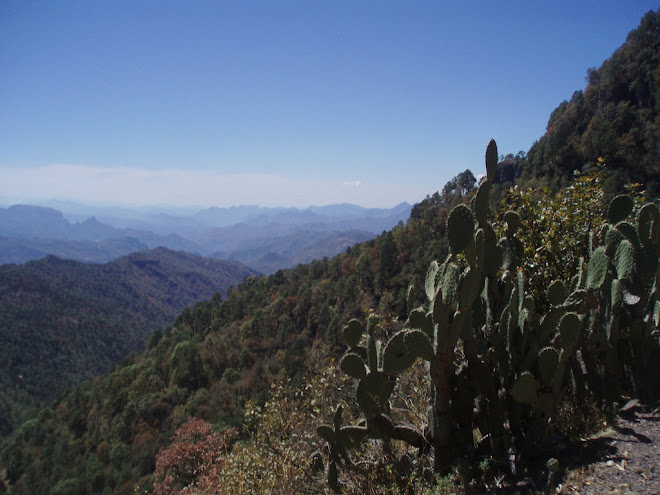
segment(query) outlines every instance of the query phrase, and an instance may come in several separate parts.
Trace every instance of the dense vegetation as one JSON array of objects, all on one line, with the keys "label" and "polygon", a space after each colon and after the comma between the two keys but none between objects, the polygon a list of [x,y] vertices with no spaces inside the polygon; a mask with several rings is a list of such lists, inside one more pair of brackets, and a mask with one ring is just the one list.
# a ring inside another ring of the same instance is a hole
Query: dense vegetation
[{"label": "dense vegetation", "polygon": [[593,68],[587,71],[587,85],[584,91],[576,91],[569,101],[562,102],[552,113],[549,119],[546,133],[529,149],[525,160],[517,160],[511,155],[507,156],[506,167],[502,167],[501,179],[505,181],[520,175],[532,185],[546,185],[554,189],[568,185],[575,170],[582,171],[594,165],[601,156],[613,172],[605,179],[604,189],[607,195],[616,194],[627,183],[643,183],[655,197],[660,193],[660,12],[648,12],[642,19],[640,26],[629,34],[625,43],[597,69]]},{"label": "dense vegetation", "polygon": [[107,372],[130,352],[143,348],[148,338],[155,330],[172,323],[182,310],[200,300],[210,299],[215,293],[224,294],[228,288],[254,272],[236,262],[222,262],[160,248],[133,254],[104,265],[95,265],[63,260],[52,256],[20,266],[6,265],[0,267],[0,407],[0,436],[8,434],[27,407],[42,404],[56,397],[73,385]]},{"label": "dense vegetation", "polygon": [[[443,485],[457,483],[457,478],[429,476],[430,460],[399,438],[382,443],[350,441],[360,462],[350,466],[330,434],[315,435],[316,426],[333,423],[336,405],[345,402],[342,413],[345,424],[359,420],[361,409],[350,397],[357,391],[336,366],[346,347],[343,328],[354,318],[363,323],[371,313],[379,315],[379,325],[371,327],[373,341],[389,342],[413,315],[412,309],[428,300],[425,284],[429,265],[453,253],[457,275],[471,258],[451,237],[467,223],[448,221],[457,204],[481,204],[474,209],[461,205],[458,211],[476,213],[482,230],[484,198],[468,170],[413,208],[409,222],[339,255],[265,277],[248,277],[222,302],[216,299],[198,304],[181,314],[170,329],[155,332],[145,353],[129,355],[112,373],[75,389],[20,426],[0,447],[1,486],[13,493],[132,493],[137,490],[158,493],[323,493],[327,488],[322,459],[342,457],[341,485],[346,493],[440,493]],[[503,304],[486,311],[493,333],[500,321],[514,322],[536,333],[545,313],[568,319],[556,340],[542,342],[556,352],[571,344],[575,320],[594,297],[601,312],[589,313],[588,320],[602,327],[616,312],[620,327],[637,320],[635,296],[654,309],[644,325],[658,327],[658,271],[636,269],[640,255],[633,256],[632,273],[625,253],[658,235],[641,227],[637,211],[655,202],[652,187],[659,160],[643,141],[634,153],[649,152],[634,182],[650,181],[630,191],[635,200],[623,200],[633,211],[632,221],[639,243],[617,214],[609,215],[604,200],[626,176],[626,165],[608,151],[582,155],[574,162],[562,162],[553,155],[565,143],[583,143],[583,131],[573,126],[561,140],[553,138],[557,120],[568,104],[562,104],[551,118],[546,135],[525,156],[505,157],[496,184],[520,177],[526,186],[492,191],[490,208],[496,225],[488,239],[507,237],[514,256],[508,256],[509,283],[518,285],[518,313]],[[472,457],[477,463],[458,470],[462,485],[480,490],[510,468],[499,460],[502,452],[488,416],[508,419],[507,427],[518,434],[512,446],[529,458],[535,450],[520,448],[523,436],[534,446],[553,416],[552,433],[572,437],[592,427],[613,399],[608,393],[640,396],[649,391],[630,357],[627,342],[614,353],[624,355],[629,369],[603,368],[589,385],[596,394],[580,402],[579,387],[560,388],[563,398],[556,394],[550,372],[524,369],[511,347],[521,346],[520,355],[528,356],[530,342],[514,339],[504,346],[513,375],[500,368],[494,378],[508,381],[513,392],[503,397],[506,413],[496,410],[499,398],[491,395],[493,409],[483,401],[462,427],[451,428],[450,436],[461,433],[460,446],[476,442]],[[427,370],[420,359],[400,374],[387,406],[408,423],[424,425],[431,396]],[[644,73],[655,106],[659,85],[657,53],[637,56],[643,40],[658,44],[658,13],[649,13],[619,52],[629,53],[628,59],[617,59],[614,74]],[[474,358],[468,346],[446,346],[456,359],[442,361],[449,367]],[[571,301],[545,289],[558,278],[566,288],[582,291]],[[639,128],[657,125],[657,109],[639,113]],[[655,275],[652,284],[613,285],[613,280],[632,280],[639,275]],[[502,265],[485,262],[491,277],[506,286]],[[469,366],[456,368],[460,381],[470,383]],[[609,369],[618,382],[612,388],[602,386]],[[648,108],[650,97],[629,104],[634,110]],[[608,252],[608,235],[600,226],[607,221],[616,227],[607,227],[614,254]],[[493,359],[479,347],[475,363]],[[632,128],[615,127],[614,143],[622,135]],[[535,402],[553,400],[551,414]],[[598,81],[591,79],[583,95],[590,95]],[[554,363],[553,350],[547,350],[543,359]],[[548,155],[539,159],[538,150],[547,144]],[[582,267],[582,275],[572,287],[571,278]],[[435,413],[448,418],[456,413],[441,409]],[[570,377],[581,377],[572,360]],[[451,305],[455,294],[449,294],[441,303]],[[440,471],[452,463],[441,456]],[[366,352],[371,372],[374,350]],[[450,395],[460,390],[456,382],[450,385]],[[433,297],[439,284],[431,276]],[[586,110],[579,118],[594,119]],[[418,437],[402,433],[415,444]],[[574,168],[585,172],[574,177]]]}]

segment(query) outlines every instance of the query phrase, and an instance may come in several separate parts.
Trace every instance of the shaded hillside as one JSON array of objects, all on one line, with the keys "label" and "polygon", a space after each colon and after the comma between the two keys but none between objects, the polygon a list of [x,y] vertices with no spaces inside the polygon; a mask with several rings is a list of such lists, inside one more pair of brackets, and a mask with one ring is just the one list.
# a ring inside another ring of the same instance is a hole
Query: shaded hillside
[{"label": "shaded hillside", "polygon": [[95,265],[63,260],[52,256],[20,266],[6,265],[0,267],[0,394],[0,433],[6,435],[25,406],[40,404],[51,399],[73,385],[108,371],[129,353],[142,348],[153,331],[171,323],[182,310],[200,300],[207,300],[255,272],[237,262],[210,260],[185,253],[159,249],[132,254],[105,265]]},{"label": "shaded hillside", "polygon": [[321,259],[325,257],[331,257],[342,252],[349,246],[372,239],[374,235],[365,231],[349,230],[327,232],[301,231],[285,236],[261,239],[251,241],[234,250],[215,253],[210,256],[217,259],[235,259],[265,274],[270,274],[281,268],[290,268],[300,264],[308,263],[314,259]]},{"label": "shaded hillside", "polygon": [[147,245],[134,238],[128,237],[105,239],[101,241],[71,241],[56,239],[4,237],[0,236],[0,265],[11,263],[20,264],[35,260],[51,255],[64,259],[70,259],[88,263],[105,263],[129,253],[148,249]]},{"label": "shaded hillside", "polygon": [[570,101],[563,101],[551,114],[545,134],[528,151],[524,177],[528,180],[532,178],[551,186],[566,185],[575,170],[581,170],[595,163],[601,156],[611,172],[605,185],[606,193],[611,193],[627,182],[642,182],[656,196],[660,189],[660,11],[646,13],[639,27],[628,35],[625,43],[597,69],[587,70],[587,85],[584,91],[576,91]]}]

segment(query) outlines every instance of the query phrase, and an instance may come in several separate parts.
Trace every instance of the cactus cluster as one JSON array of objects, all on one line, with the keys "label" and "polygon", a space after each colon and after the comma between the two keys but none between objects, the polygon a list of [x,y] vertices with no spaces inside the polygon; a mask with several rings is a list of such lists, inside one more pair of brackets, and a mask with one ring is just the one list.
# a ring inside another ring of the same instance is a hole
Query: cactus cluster
[{"label": "cactus cluster", "polygon": [[[627,195],[614,197],[607,210],[608,223],[591,239],[594,246],[588,261],[581,260],[579,271],[570,282],[555,281],[546,289],[550,308],[544,315],[539,313],[520,266],[525,249],[516,234],[521,225],[519,214],[511,210],[504,215],[505,235],[499,239],[490,221],[489,203],[490,187],[497,168],[497,146],[492,139],[486,151],[486,173],[470,205],[458,205],[450,211],[446,229],[450,253],[442,263],[431,262],[425,281],[426,302],[416,307],[409,289],[408,317],[403,327],[383,343],[374,338],[378,318],[370,315],[365,327],[357,320],[350,321],[343,332],[350,349],[341,361],[341,370],[358,381],[356,397],[363,418],[358,426],[341,426],[341,407],[336,410],[334,426],[320,425],[318,433],[329,445],[330,457],[327,470],[330,487],[338,491],[338,466],[351,467],[349,451],[366,438],[400,440],[431,454],[436,472],[448,469],[460,456],[482,450],[506,464],[517,464],[519,452],[547,441],[550,421],[568,390],[577,395],[586,391],[586,382],[600,383],[621,371],[619,357],[623,340],[634,358],[644,359],[658,344],[660,266],[660,210],[652,203],[638,211],[636,226],[628,222],[636,204]],[[427,422],[421,425],[395,424],[390,411],[390,398],[399,376],[419,359],[426,361],[431,387],[431,401]],[[478,444],[473,433],[477,427],[481,433]],[[600,376],[603,360],[608,377]],[[598,394],[593,384],[587,390]]]}]

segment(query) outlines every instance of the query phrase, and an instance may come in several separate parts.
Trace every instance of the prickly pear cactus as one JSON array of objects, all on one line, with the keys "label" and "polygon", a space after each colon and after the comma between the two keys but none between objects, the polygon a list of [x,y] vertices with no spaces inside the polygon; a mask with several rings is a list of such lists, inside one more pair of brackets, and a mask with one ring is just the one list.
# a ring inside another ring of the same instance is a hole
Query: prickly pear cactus
[{"label": "prickly pear cactus", "polygon": [[[636,203],[624,194],[613,199],[606,211],[608,223],[589,236],[589,258],[580,260],[578,271],[571,280],[554,280],[547,289],[548,312],[540,314],[521,267],[524,247],[516,235],[522,222],[519,213],[510,210],[503,217],[503,238],[498,238],[490,218],[490,188],[497,169],[497,146],[491,139],[486,152],[486,174],[469,205],[458,205],[449,213],[446,232],[450,253],[447,259],[430,263],[424,286],[425,301],[416,306],[411,288],[408,292],[408,318],[400,329],[381,342],[375,336],[378,318],[371,314],[365,325],[354,319],[343,330],[349,348],[339,367],[357,382],[356,399],[361,418],[358,426],[342,426],[341,408],[336,409],[334,425],[321,425],[317,433],[330,445],[327,472],[329,487],[339,490],[339,469],[353,469],[349,452],[367,438],[401,441],[430,455],[435,471],[446,471],[456,459],[487,448],[491,456],[505,464],[516,464],[518,449],[534,450],[530,442],[546,442],[554,414],[569,390],[574,398],[589,393],[600,399],[606,390],[616,391],[624,370],[633,367],[638,374],[651,351],[658,348],[660,328],[660,208],[650,203],[639,210],[636,220],[630,221]],[[426,421],[418,425],[396,423],[390,401],[399,379],[418,360],[426,361],[431,400]],[[476,444],[473,432],[478,428],[483,440]]]}]

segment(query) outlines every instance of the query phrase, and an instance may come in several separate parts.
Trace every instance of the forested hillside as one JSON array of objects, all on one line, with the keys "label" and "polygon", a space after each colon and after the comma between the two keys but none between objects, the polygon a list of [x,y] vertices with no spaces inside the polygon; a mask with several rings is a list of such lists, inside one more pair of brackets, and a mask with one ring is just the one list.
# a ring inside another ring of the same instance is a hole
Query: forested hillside
[{"label": "forested hillside", "polygon": [[26,407],[42,404],[56,397],[73,385],[107,372],[130,352],[142,349],[153,331],[172,323],[182,310],[200,300],[207,300],[217,293],[219,297],[246,276],[256,274],[252,270],[236,262],[210,260],[180,252],[159,248],[130,255],[104,265],[96,265],[64,260],[52,256],[20,266],[6,265],[0,267],[0,413],[0,435],[7,435]]},{"label": "forested hillside", "polygon": [[[570,103],[562,104],[551,116],[547,132],[524,158],[507,156],[496,174],[497,150],[489,145],[488,168],[475,163],[475,171],[488,174],[479,185],[468,170],[413,208],[409,222],[336,256],[263,277],[248,277],[223,301],[202,302],[179,316],[173,326],[155,334],[144,353],[130,355],[114,371],[63,396],[16,429],[0,448],[5,490],[13,494],[164,493],[325,493],[331,485],[347,493],[430,493],[497,490],[508,476],[531,476],[527,468],[540,458],[544,480],[559,474],[557,448],[612,419],[619,401],[629,397],[652,398],[660,319],[659,212],[653,186],[658,168],[657,140],[658,88],[658,13],[649,13],[621,49],[599,69],[622,77],[637,73],[640,90],[620,89],[619,98],[637,98],[630,124],[618,126],[597,97],[593,112],[577,112],[585,126],[561,125]],[[504,182],[501,169],[521,183],[517,188],[499,189],[490,182]],[[636,160],[634,170],[618,147],[628,142]],[[592,75],[582,97],[590,101],[597,81]],[[586,150],[598,142],[614,148]],[[629,178],[640,184],[617,188]],[[623,192],[612,204],[604,198]],[[363,442],[367,435],[385,442]],[[340,358],[349,347],[353,358]]]},{"label": "forested hillside", "polygon": [[656,197],[660,191],[660,12],[655,11],[644,16],[639,27],[628,35],[626,42],[598,68],[587,70],[587,86],[584,91],[576,91],[570,100],[562,102],[551,114],[545,135],[529,149],[524,176],[537,182],[552,186],[565,186],[571,179],[574,170],[581,171],[597,162],[600,157],[614,173],[609,175],[604,186],[607,193],[615,193],[628,182],[643,183]]}]

